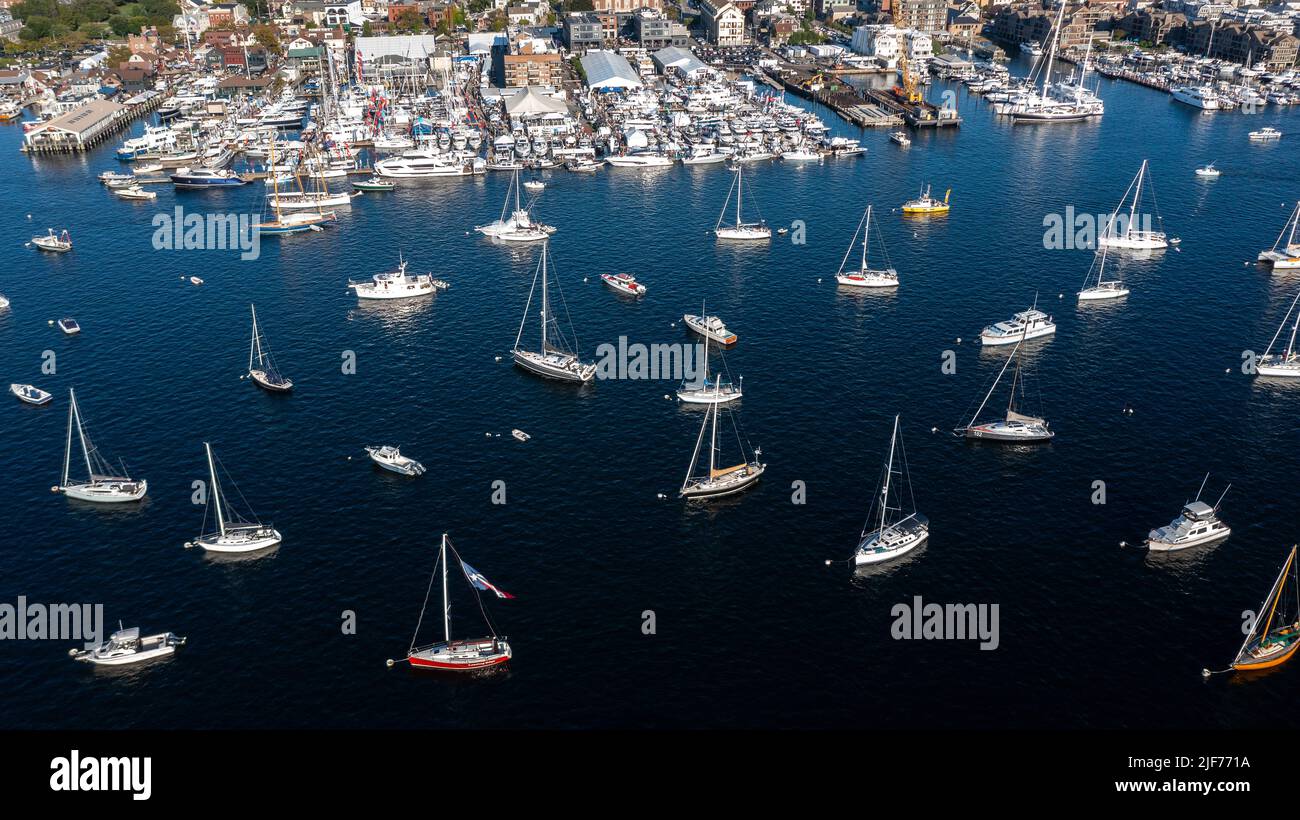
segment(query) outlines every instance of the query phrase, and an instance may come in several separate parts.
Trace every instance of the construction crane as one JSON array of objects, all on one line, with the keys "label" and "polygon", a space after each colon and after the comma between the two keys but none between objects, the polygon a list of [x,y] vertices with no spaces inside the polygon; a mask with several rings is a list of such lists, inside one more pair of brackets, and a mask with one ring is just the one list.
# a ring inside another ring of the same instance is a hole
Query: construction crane
[{"label": "construction crane", "polygon": [[[917,104],[923,101],[923,95],[919,89],[917,79],[910,69],[907,59],[907,42],[902,42],[899,47],[898,64],[898,69],[902,85],[893,89],[895,96],[909,104]],[[894,27],[900,32],[904,30],[901,24],[899,13],[899,0],[890,0],[892,19]]]}]

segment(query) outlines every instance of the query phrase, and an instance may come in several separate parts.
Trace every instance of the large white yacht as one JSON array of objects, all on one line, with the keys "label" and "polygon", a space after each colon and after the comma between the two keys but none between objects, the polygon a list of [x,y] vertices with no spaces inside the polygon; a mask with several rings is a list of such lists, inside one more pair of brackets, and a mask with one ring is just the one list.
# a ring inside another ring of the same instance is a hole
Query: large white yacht
[{"label": "large white yacht", "polygon": [[411,275],[407,273],[407,262],[401,260],[397,271],[375,274],[370,282],[357,282],[349,281],[348,288],[353,290],[359,300],[386,300],[411,298],[432,294],[436,289],[436,284],[431,274],[421,274]]},{"label": "large white yacht", "polygon": [[1051,316],[1035,308],[1017,313],[1010,319],[985,327],[981,333],[981,344],[987,346],[1013,344],[1023,341],[1053,334],[1057,331]]},{"label": "large white yacht", "polygon": [[1198,86],[1181,86],[1175,87],[1170,90],[1171,95],[1174,100],[1203,110],[1218,110],[1221,105],[1219,95],[1211,85],[1200,85]]},{"label": "large white yacht", "polygon": [[441,153],[429,150],[413,150],[404,152],[401,156],[382,160],[375,163],[374,170],[378,176],[389,178],[422,178],[468,176],[486,173],[486,161],[480,157],[459,152]]},{"label": "large white yacht", "polygon": [[[1200,491],[1197,499],[1184,505],[1179,515],[1169,525],[1149,531],[1146,546],[1152,551],[1175,551],[1195,546],[1220,542],[1230,537],[1231,528],[1217,517],[1218,504],[1212,507],[1199,499]],[[1219,502],[1227,492],[1227,487],[1220,497]]]}]

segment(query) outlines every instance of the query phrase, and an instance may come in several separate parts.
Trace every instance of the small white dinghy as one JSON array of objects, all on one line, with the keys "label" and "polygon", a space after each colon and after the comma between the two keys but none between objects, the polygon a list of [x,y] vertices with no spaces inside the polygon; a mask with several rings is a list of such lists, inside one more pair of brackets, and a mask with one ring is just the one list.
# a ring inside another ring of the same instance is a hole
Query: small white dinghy
[{"label": "small white dinghy", "polygon": [[135,184],[130,186],[121,188],[117,188],[112,191],[121,199],[131,200],[150,201],[157,199],[157,193],[147,190],[138,184]]},{"label": "small white dinghy", "polygon": [[528,441],[532,436],[523,431],[516,428],[511,431],[512,436],[519,441],[524,442]]},{"label": "small white dinghy", "polygon": [[115,666],[134,664],[172,655],[177,647],[183,645],[187,639],[168,632],[141,637],[139,628],[121,629],[111,634],[108,640],[88,649],[70,649],[68,655],[74,659],[98,665]]},{"label": "small white dinghy", "polygon": [[1204,178],[1217,178],[1221,175],[1221,171],[1217,170],[1213,161],[1205,166],[1195,169],[1195,175]]},{"label": "small white dinghy", "polygon": [[81,329],[77,321],[70,317],[65,317],[57,320],[57,325],[62,332],[67,335],[74,335],[80,333]]},{"label": "small white dinghy", "polygon": [[15,383],[10,385],[10,392],[14,395],[21,401],[25,403],[38,406],[46,404],[52,400],[52,395],[48,392],[44,391],[29,384],[17,384]]},{"label": "small white dinghy", "polygon": [[529,191],[535,192],[544,190],[546,186],[544,182],[536,180],[530,180],[522,184],[524,188]]},{"label": "small white dinghy", "polygon": [[383,445],[381,446],[367,446],[363,448],[375,464],[386,470],[406,476],[418,476],[425,473],[425,468],[417,461],[400,453],[400,449],[395,446]]}]

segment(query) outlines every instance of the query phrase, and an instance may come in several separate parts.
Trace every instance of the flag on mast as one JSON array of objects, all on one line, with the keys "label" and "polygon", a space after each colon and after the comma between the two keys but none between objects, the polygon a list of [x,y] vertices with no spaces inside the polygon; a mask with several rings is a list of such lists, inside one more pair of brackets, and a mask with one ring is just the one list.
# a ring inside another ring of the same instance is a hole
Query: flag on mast
[{"label": "flag on mast", "polygon": [[498,598],[511,599],[515,597],[511,594],[502,590],[490,582],[479,572],[462,560],[460,560],[461,567],[465,575],[469,581],[477,590],[484,591],[492,591]]}]

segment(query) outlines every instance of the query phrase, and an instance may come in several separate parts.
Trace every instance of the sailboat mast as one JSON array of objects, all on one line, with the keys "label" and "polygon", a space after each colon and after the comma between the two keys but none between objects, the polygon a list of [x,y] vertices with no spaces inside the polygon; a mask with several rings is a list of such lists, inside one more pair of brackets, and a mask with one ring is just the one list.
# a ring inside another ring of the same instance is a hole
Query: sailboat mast
[{"label": "sailboat mast", "polygon": [[1011,355],[1003,366],[993,384],[971,420],[967,427],[973,426],[999,383],[1007,368],[1016,357],[1020,346],[1021,342],[1017,342],[1016,346]]},{"label": "sailboat mast", "polygon": [[254,359],[260,365],[262,359],[258,335],[258,329],[255,310],[255,306],[250,303],[250,308],[252,315],[252,333],[250,341],[249,370],[253,369]]},{"label": "sailboat mast", "polygon": [[83,421],[80,416],[79,409],[75,403],[75,396],[72,401],[76,419],[78,435],[83,451],[83,455],[87,469],[88,479],[93,482],[95,476],[89,455],[89,447],[85,437]]},{"label": "sailboat mast", "polygon": [[447,540],[445,532],[443,535],[441,551],[442,575],[443,598],[444,604],[443,610],[444,618],[444,637],[445,641],[450,642],[450,604],[448,596]]},{"label": "sailboat mast", "polygon": [[[719,406],[716,400],[709,406],[712,413],[712,424],[710,448],[709,459],[709,475],[711,479],[714,473],[716,462],[716,438],[717,422],[719,413],[718,408]],[[715,385],[715,399],[717,398],[719,391]]]},{"label": "sailboat mast", "polygon": [[541,346],[538,351],[544,356],[547,351],[547,327],[549,308],[547,282],[548,272],[547,265],[548,241],[543,241],[541,260],[541,282],[542,286],[540,322],[541,328]]},{"label": "sailboat mast", "polygon": [[1294,245],[1297,227],[1300,226],[1300,201],[1298,201],[1291,223],[1291,230],[1288,238],[1287,247],[1289,248]]},{"label": "sailboat mast", "polygon": [[886,519],[888,500],[888,496],[895,451],[899,420],[899,416],[896,414],[891,439],[891,446],[881,493],[881,502],[879,522],[879,531],[883,531]]},{"label": "sailboat mast", "polygon": [[872,208],[870,204],[867,209],[862,246],[861,270],[864,272],[868,269],[867,263],[868,253],[868,246],[870,227]]},{"label": "sailboat mast", "polygon": [[1128,224],[1126,227],[1126,236],[1131,236],[1133,232],[1133,227],[1137,209],[1140,201],[1143,178],[1147,169],[1147,160],[1144,159],[1139,172],[1136,182],[1136,186],[1130,210],[1130,214]]},{"label": "sailboat mast", "polygon": [[741,203],[743,196],[743,165],[738,165],[737,170],[736,225],[739,228],[741,224]]},{"label": "sailboat mast", "polygon": [[65,447],[65,455],[63,467],[62,479],[59,486],[66,486],[68,482],[70,462],[70,454],[72,439],[72,433],[73,417],[76,409],[75,396],[74,392],[70,390],[70,401],[68,418],[67,435]]},{"label": "sailboat mast", "polygon": [[205,450],[209,468],[210,476],[209,502],[214,507],[220,534],[224,536],[226,532],[225,517],[215,465],[210,443],[205,442]]}]

